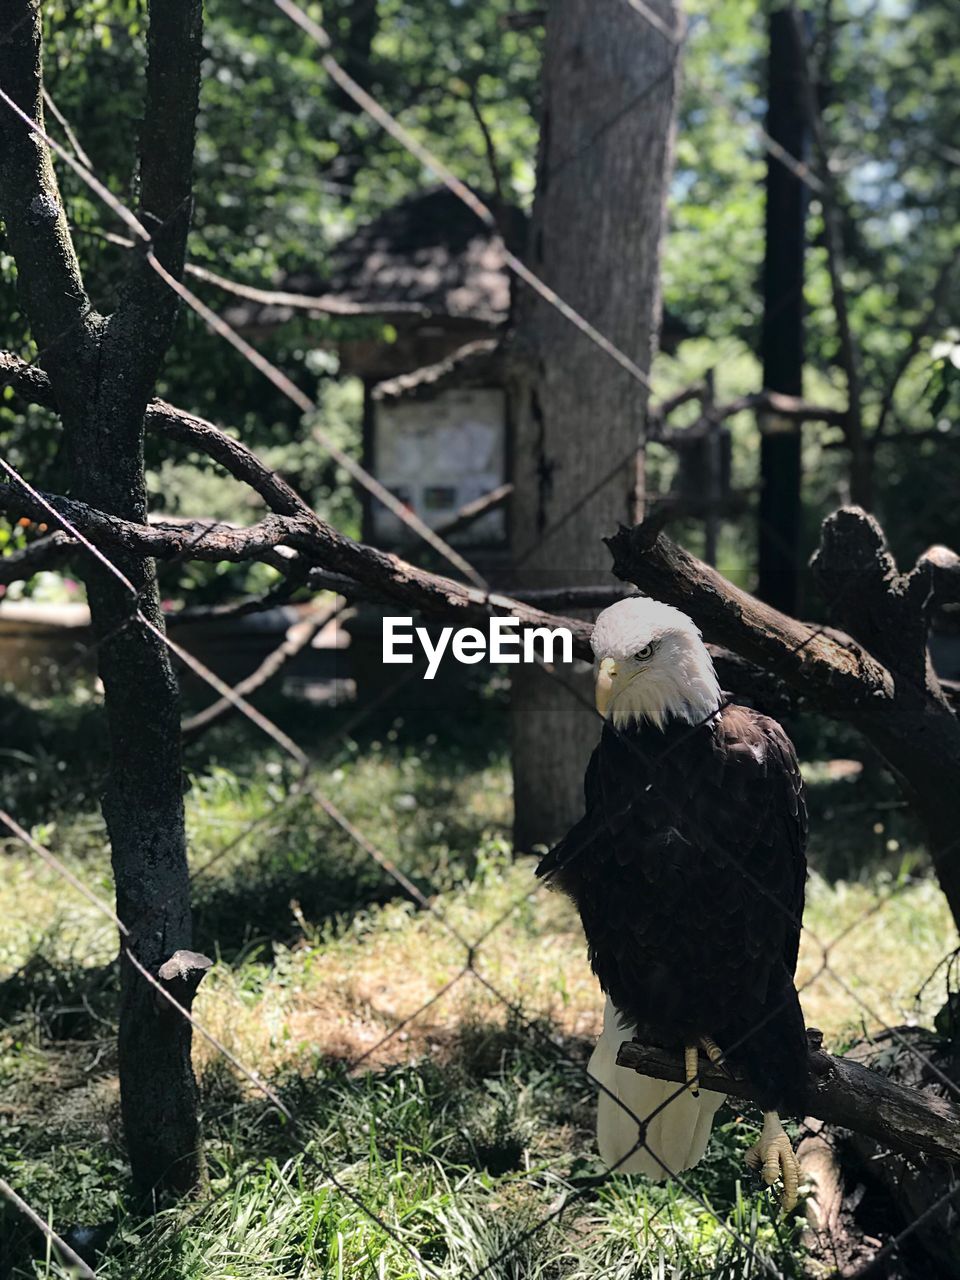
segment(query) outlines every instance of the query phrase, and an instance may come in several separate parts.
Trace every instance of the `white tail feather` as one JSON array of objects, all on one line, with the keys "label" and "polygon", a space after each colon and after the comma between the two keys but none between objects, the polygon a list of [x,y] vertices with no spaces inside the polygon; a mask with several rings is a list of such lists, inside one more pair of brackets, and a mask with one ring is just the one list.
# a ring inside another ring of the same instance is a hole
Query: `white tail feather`
[{"label": "white tail feather", "polygon": [[[660,1180],[695,1166],[705,1153],[715,1113],[726,1096],[701,1090],[698,1098],[688,1091],[677,1095],[678,1084],[645,1077],[630,1069],[616,1066],[619,1045],[632,1038],[632,1032],[620,1028],[618,1013],[608,997],[605,1006],[603,1032],[590,1059],[588,1070],[595,1080],[603,1086],[598,1099],[597,1135],[600,1154],[605,1163],[622,1173],[641,1173],[654,1180]],[[643,1120],[666,1103],[648,1125],[645,1145],[627,1156],[638,1140],[638,1125],[633,1116]]]}]

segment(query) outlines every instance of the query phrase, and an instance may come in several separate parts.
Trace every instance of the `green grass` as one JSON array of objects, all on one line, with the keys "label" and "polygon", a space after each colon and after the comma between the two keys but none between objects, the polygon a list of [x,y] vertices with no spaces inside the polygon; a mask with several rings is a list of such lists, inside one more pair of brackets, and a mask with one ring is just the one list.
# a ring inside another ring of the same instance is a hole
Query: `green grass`
[{"label": "green grass", "polygon": [[[778,1224],[767,1197],[741,1185],[740,1154],[750,1138],[744,1126],[728,1122],[693,1185],[737,1235],[726,1233],[710,1210],[675,1186],[651,1188],[639,1180],[620,1178],[584,1193],[581,1183],[599,1169],[577,1153],[589,1149],[590,1092],[579,1070],[566,1067],[526,1025],[464,1027],[442,1061],[421,1060],[357,1076],[335,1063],[277,1081],[300,1119],[293,1134],[216,1071],[205,1078],[211,1197],[202,1205],[162,1214],[147,1225],[121,1220],[100,1271],[101,1276],[227,1278],[285,1276],[422,1277],[428,1264],[445,1276],[466,1276],[493,1261],[493,1276],[647,1276],[661,1257],[687,1274],[750,1275],[750,1254],[738,1237],[794,1275],[793,1228]],[[9,1176],[57,1209],[83,1185],[86,1222],[123,1209],[113,1188],[123,1172],[116,1152],[74,1145],[66,1136],[55,1176],[46,1178],[38,1158],[17,1160]],[[554,1212],[564,1197],[572,1197],[566,1212],[525,1242],[521,1235]],[[391,1229],[386,1230],[348,1198],[349,1190]],[[334,1170],[343,1191],[328,1180]]]},{"label": "green grass", "polygon": [[[128,1214],[128,1178],[119,1125],[114,1046],[113,928],[31,855],[6,842],[0,910],[0,1168],[21,1193],[59,1228],[105,1226],[99,1275],[154,1280],[292,1277],[466,1277],[487,1266],[492,1277],[737,1278],[763,1274],[762,1258],[784,1277],[802,1274],[797,1224],[778,1220],[772,1200],[744,1171],[741,1154],[754,1137],[754,1117],[723,1110],[706,1160],[680,1185],[617,1177],[599,1183],[592,1135],[595,1099],[581,1069],[598,1029],[600,1003],[572,908],[557,895],[535,888],[531,860],[509,856],[510,794],[506,759],[486,744],[505,740],[497,706],[484,704],[473,732],[451,738],[441,723],[394,720],[380,736],[338,743],[315,725],[297,725],[297,740],[309,739],[326,794],[427,894],[442,920],[399,897],[394,884],[306,795],[292,794],[282,761],[232,727],[191,752],[187,812],[195,879],[197,945],[218,959],[194,1006],[198,1018],[277,1089],[298,1120],[292,1128],[198,1036],[194,1056],[201,1087],[209,1186],[199,1200],[144,1222]],[[875,778],[838,782],[814,765],[810,772],[814,819],[807,924],[800,969],[806,1018],[840,1046],[879,1021],[931,1020],[943,996],[942,980],[916,1005],[914,994],[956,937],[914,834]],[[109,863],[101,820],[88,797],[40,790],[64,772],[46,739],[43,775],[8,778],[5,788],[44,812],[34,829],[85,883],[110,898]],[[39,1238],[6,1206],[0,1208],[0,1278],[64,1275]],[[445,923],[467,940],[489,933],[476,953],[476,970],[508,1003],[464,969],[466,954]],[[392,1036],[400,1024],[450,981],[446,994]],[[85,785],[99,767],[93,751],[80,776]],[[86,722],[74,707],[63,733]]]}]

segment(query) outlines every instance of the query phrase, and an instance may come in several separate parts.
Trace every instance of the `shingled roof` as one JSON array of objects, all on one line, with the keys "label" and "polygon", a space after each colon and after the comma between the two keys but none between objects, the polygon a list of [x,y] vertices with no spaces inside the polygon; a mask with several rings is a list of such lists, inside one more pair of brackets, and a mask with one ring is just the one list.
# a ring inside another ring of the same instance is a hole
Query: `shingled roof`
[{"label": "shingled roof", "polygon": [[[500,239],[451,192],[442,186],[402,201],[340,243],[332,254],[328,291],[344,300],[380,304],[385,312],[395,303],[418,303],[433,314],[498,322],[506,319],[510,304],[510,280]],[[527,217],[517,208],[506,208],[501,223],[511,247],[522,252]]]},{"label": "shingled roof", "polygon": [[[238,328],[269,328],[284,323],[297,314],[376,314],[384,317],[447,318],[497,327],[507,319],[510,306],[510,281],[501,240],[450,191],[443,187],[416,194],[393,206],[333,247],[326,276],[307,271],[291,274],[278,285],[277,301],[249,302],[235,306],[227,318]],[[519,208],[507,207],[500,218],[511,248],[522,253],[527,220]],[[313,306],[293,305],[289,295],[307,296]]]},{"label": "shingled roof", "polygon": [[[326,276],[308,270],[288,275],[273,291],[247,290],[246,300],[231,307],[224,316],[235,327],[246,331],[272,329],[298,316],[367,314],[378,316],[410,331],[423,329],[423,322],[450,321],[450,328],[473,330],[476,337],[501,327],[510,316],[511,274],[506,264],[503,243],[464,203],[444,186],[412,195],[391,207],[333,247]],[[523,257],[528,223],[525,212],[508,205],[500,208],[497,217],[510,250]],[[679,318],[665,311],[660,336],[661,347],[669,351],[691,332]],[[489,208],[495,205],[491,197],[478,193]]]}]

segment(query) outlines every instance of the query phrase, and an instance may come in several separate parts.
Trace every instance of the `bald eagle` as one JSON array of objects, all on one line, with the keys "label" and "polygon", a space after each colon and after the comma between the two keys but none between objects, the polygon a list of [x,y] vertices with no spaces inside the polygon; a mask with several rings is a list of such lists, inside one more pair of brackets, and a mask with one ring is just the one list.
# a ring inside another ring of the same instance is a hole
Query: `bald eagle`
[{"label": "bald eagle", "polygon": [[[806,813],[800,772],[792,744],[778,722],[723,699],[710,656],[692,619],[667,604],[632,596],[601,612],[593,633],[597,708],[605,722],[585,775],[585,815],[541,861],[536,873],[556,883],[578,906],[592,966],[606,995],[603,1031],[590,1062],[590,1072],[602,1087],[598,1105],[598,1145],[604,1162],[622,1172],[640,1172],[657,1179],[687,1170],[702,1158],[722,1095],[697,1090],[698,1050],[754,1085],[764,1114],[761,1136],[746,1158],[770,1185],[782,1176],[784,1208],[796,1204],[799,1167],[779,1115],[804,1115],[807,1050],[804,1023],[794,981],[804,900]],[[615,1065],[620,1044],[633,1038],[685,1051],[686,1090]],[[641,1146],[637,1123],[650,1117]]]}]

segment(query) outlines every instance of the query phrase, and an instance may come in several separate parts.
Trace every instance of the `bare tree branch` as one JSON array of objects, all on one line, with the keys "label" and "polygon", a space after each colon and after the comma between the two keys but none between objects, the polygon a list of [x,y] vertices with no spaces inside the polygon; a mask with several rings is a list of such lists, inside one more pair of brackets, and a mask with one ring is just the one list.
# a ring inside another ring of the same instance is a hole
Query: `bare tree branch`
[{"label": "bare tree branch", "polygon": [[955,576],[956,556],[945,547],[930,548],[909,573],[899,573],[878,522],[858,508],[842,508],[828,516],[822,525],[820,547],[810,563],[835,623],[853,634],[897,677],[905,677],[931,697],[944,700],[928,654],[927,637],[936,587],[942,596]]},{"label": "bare tree branch", "polygon": [[498,509],[505,504],[513,493],[513,484],[505,483],[476,499],[461,506],[450,520],[438,526],[436,532],[445,539],[464,531],[490,512]]},{"label": "bare tree branch", "polygon": [[[850,634],[805,624],[761,603],[661,535],[662,521],[650,520],[608,540],[617,577],[685,610],[701,625],[708,640],[737,655],[716,655],[727,687],[769,698],[780,682],[816,709],[858,727],[899,776],[906,795],[927,822],[938,875],[955,912],[960,919],[960,858],[951,855],[960,823],[960,797],[956,797],[955,770],[960,769],[960,734],[952,708],[955,697],[918,672],[925,666],[925,627],[930,602],[955,592],[955,568],[949,551],[932,549],[909,574],[899,575],[887,560],[881,532],[865,513],[853,510],[827,522],[819,564],[822,580]],[[250,450],[211,424],[154,401],[147,422],[219,460],[233,475],[254,487],[278,513],[245,531],[199,522],[171,526],[122,521],[66,500],[54,499],[52,504],[96,541],[136,549],[144,555],[237,559],[273,557],[282,571],[306,572],[310,589],[332,589],[355,598],[386,598],[429,616],[472,624],[496,616],[517,616],[521,626],[570,627],[577,656],[591,661],[590,624],[549,612],[536,604],[571,608],[587,603],[565,592],[530,603],[464,585],[420,569],[394,556],[349,540],[321,519]],[[841,608],[834,585],[851,581],[850,551],[860,568],[853,583],[875,583],[871,608]],[[42,520],[50,513],[8,488],[0,503]],[[876,630],[862,631],[868,612],[888,638],[875,653]],[[831,531],[840,517],[850,526],[839,543]],[[29,374],[32,391],[49,396],[49,386]]]},{"label": "bare tree branch", "polygon": [[503,187],[498,159],[492,136],[483,114],[476,83],[470,83],[468,91],[468,98],[471,111],[480,130],[484,143],[488,167],[490,173],[497,206],[496,213],[504,206]]},{"label": "bare tree branch", "polygon": [[[153,524],[143,524],[111,515],[77,500],[53,494],[39,493],[39,500],[12,483],[0,487],[0,509],[16,516],[26,515],[35,520],[50,522],[54,512],[106,553],[121,553],[164,560],[175,558],[211,562],[223,560],[237,562],[258,559],[274,548],[290,541],[298,529],[305,533],[306,527],[295,518],[269,515],[257,524],[246,528],[236,528],[224,522],[208,521],[157,522]],[[71,548],[80,555],[84,552],[70,539]]]},{"label": "bare tree branch", "polygon": [[175,626],[211,622],[222,622],[240,618],[286,605],[294,594],[306,585],[303,577],[291,569],[283,580],[271,589],[259,595],[249,595],[229,602],[207,605],[186,606],[165,611],[165,622],[168,629]]},{"label": "bare tree branch", "polygon": [[722,420],[745,410],[767,412],[792,421],[820,421],[843,428],[847,425],[848,410],[809,402],[797,397],[773,391],[765,391],[741,397],[725,405],[715,407],[711,412],[714,419]]},{"label": "bare tree branch", "polygon": [[[154,399],[147,406],[145,420],[147,429],[182,444],[191,446],[219,463],[225,470],[257,492],[271,510],[286,515],[310,515],[310,507],[278,475],[241,442],[207,420],[179,409],[162,400]],[[0,352],[0,377],[28,402],[58,411],[58,404],[52,383],[44,371],[9,352]]]},{"label": "bare tree branch", "polygon": [[[146,93],[139,145],[139,218],[150,234],[152,252],[161,265],[178,279],[182,276],[192,205],[192,182],[196,118],[199,105],[200,67],[202,56],[202,0],[150,0],[147,39]],[[170,340],[179,300],[143,257],[130,277],[110,326],[137,365],[139,375],[154,378]]]},{"label": "bare tree branch", "polygon": [[342,298],[333,293],[313,295],[274,289],[266,289],[240,283],[193,263],[187,263],[184,272],[229,294],[268,306],[287,307],[312,313],[349,316],[362,316],[407,315],[428,317],[431,313],[430,308],[420,303],[399,301],[391,301],[386,309],[382,302],[360,302]]},{"label": "bare tree branch", "polygon": [[76,547],[74,540],[60,530],[34,541],[24,548],[0,556],[0,585],[8,585],[14,582],[25,581],[38,572],[58,568],[68,560]]},{"label": "bare tree branch", "polygon": [[272,511],[282,515],[312,516],[311,508],[280,476],[244,444],[207,420],[179,409],[161,400],[153,400],[147,405],[146,420],[147,430],[192,447],[219,463],[226,471],[255,491]]},{"label": "bare tree branch", "polygon": [[[183,269],[184,274],[209,284],[231,295],[266,306],[286,307],[311,313],[351,316],[372,315],[382,317],[385,313],[383,302],[359,302],[339,297],[335,294],[309,294],[257,287],[229,279],[195,263],[187,261]],[[106,233],[87,228],[78,228],[76,232],[128,250],[136,247],[135,241],[115,233]],[[389,305],[389,315],[411,315],[427,317],[431,314],[430,308],[421,303],[393,301]]]},{"label": "bare tree branch", "polygon": [[650,595],[673,604],[692,615],[712,641],[734,650],[750,661],[775,671],[820,705],[829,704],[835,712],[851,698],[863,696],[865,689],[886,690],[891,680],[888,672],[850,637],[824,634],[809,624],[791,618],[736,587],[720,574],[665,537],[651,520],[606,540],[613,556],[615,576],[634,583]]},{"label": "bare tree branch", "polygon": [[587,623],[554,615],[499,594],[486,592],[417,568],[395,556],[353,541],[317,517],[269,515],[252,527],[237,529],[220,522],[192,521],[145,525],[115,517],[77,501],[57,495],[40,494],[40,502],[13,484],[0,487],[0,510],[50,521],[51,511],[62,516],[94,543],[106,551],[147,556],[162,560],[175,558],[209,561],[240,561],[263,558],[277,546],[291,546],[307,559],[427,614],[453,614],[464,624],[497,616],[518,616],[523,627],[571,626],[577,655],[592,661],[589,637],[592,629]]},{"label": "bare tree branch", "polygon": [[664,537],[653,520],[608,539],[616,576],[685,611],[700,625],[706,637],[765,669],[823,713],[851,724],[861,732],[891,768],[928,831],[930,852],[955,918],[960,920],[960,794],[955,784],[960,768],[960,724],[927,661],[926,640],[930,599],[935,597],[937,575],[947,575],[942,590],[955,580],[948,552],[925,558],[908,574],[897,573],[876,522],[858,507],[840,511],[825,521],[817,572],[833,611],[850,634],[797,621],[758,601]]}]

